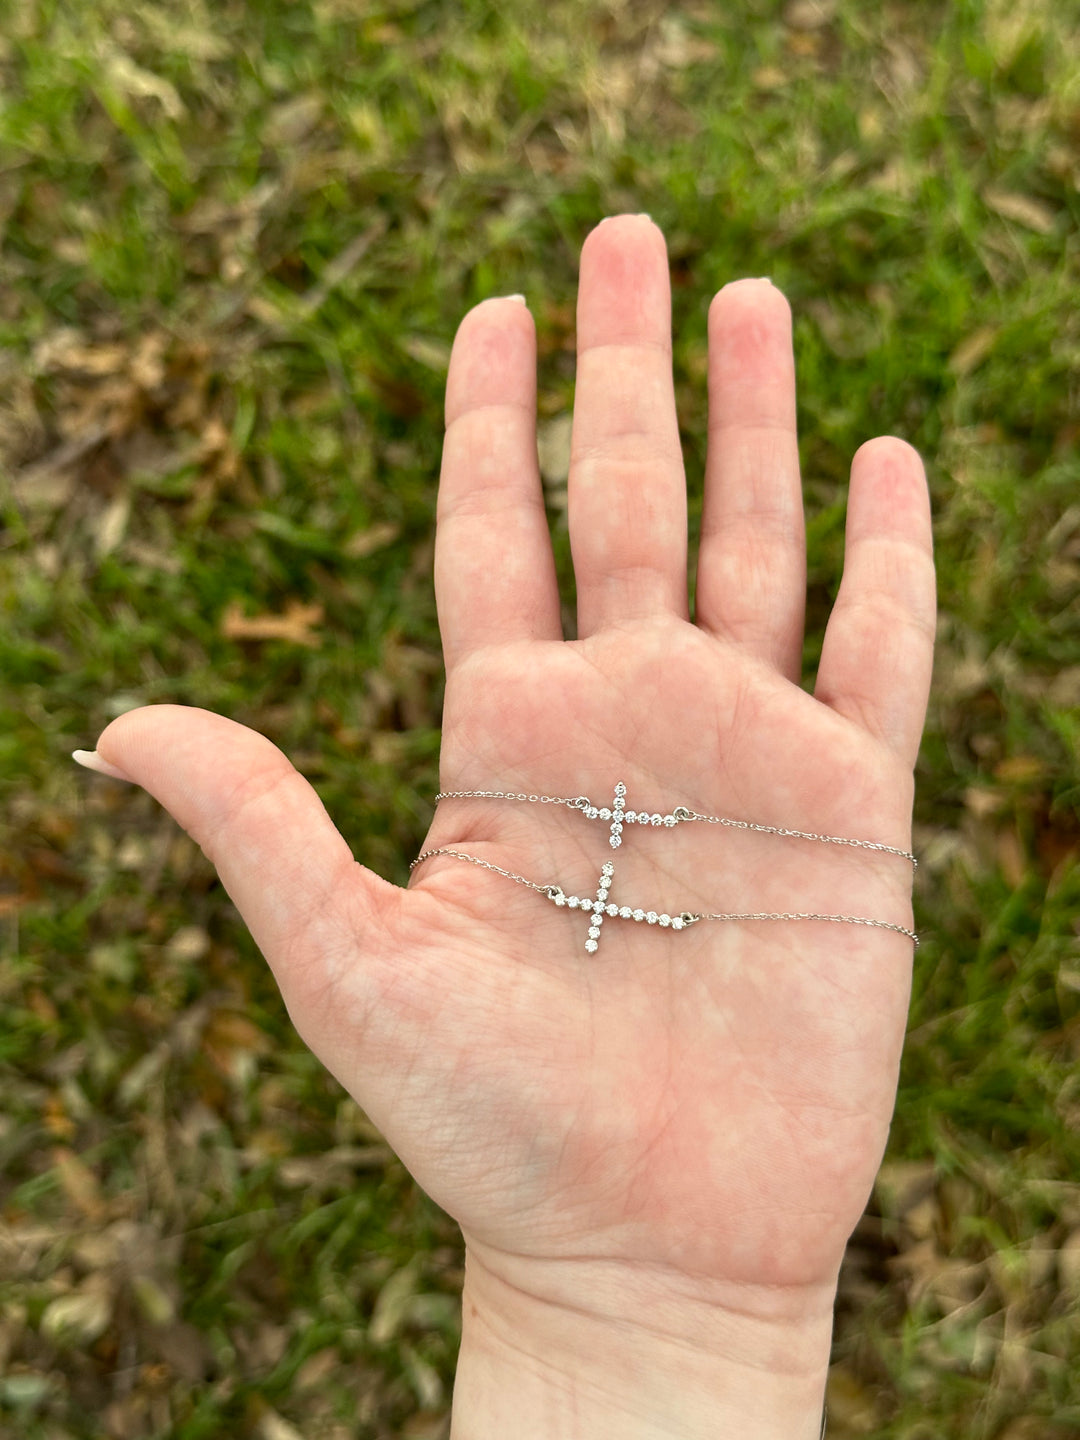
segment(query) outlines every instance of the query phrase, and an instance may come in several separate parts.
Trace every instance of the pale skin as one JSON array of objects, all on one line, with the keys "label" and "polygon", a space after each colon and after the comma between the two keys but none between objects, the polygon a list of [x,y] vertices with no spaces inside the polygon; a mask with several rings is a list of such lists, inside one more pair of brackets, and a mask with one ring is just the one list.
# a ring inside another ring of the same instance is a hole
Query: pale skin
[{"label": "pale skin", "polygon": [[[681,933],[613,919],[595,956],[584,953],[586,919],[492,873],[444,855],[424,862],[403,890],[357,864],[310,786],[268,740],[227,719],[194,709],[160,705],[122,715],[99,738],[103,764],[150,791],[206,850],[274,972],[299,1033],[380,1127],[421,1185],[461,1224],[468,1254],[452,1440],[644,1440],[648,1437],[815,1438],[819,1434],[838,1266],[879,1167],[892,1112],[910,985],[913,943],[895,932],[821,922],[702,922]],[[695,614],[688,613],[686,485],[672,385],[670,289],[664,237],[647,217],[622,215],[598,225],[582,247],[568,518],[577,590],[577,639],[565,641],[536,453],[536,337],[529,309],[513,298],[484,301],[462,319],[450,357],[434,580],[447,671],[441,786],[611,798],[617,780],[627,783],[629,808],[705,812],[910,848],[912,777],[930,681],[936,603],[927,489],[919,455],[895,437],[870,439],[852,460],[844,568],[812,694],[800,684],[806,568],[789,305],[766,280],[725,285],[709,306],[709,432]],[[898,857],[699,825],[628,832],[613,856],[604,825],[563,808],[474,799],[440,803],[424,847],[452,846],[543,882],[591,897],[602,862],[615,860],[612,900],[668,911],[812,910],[871,916],[911,926],[911,865]]]}]

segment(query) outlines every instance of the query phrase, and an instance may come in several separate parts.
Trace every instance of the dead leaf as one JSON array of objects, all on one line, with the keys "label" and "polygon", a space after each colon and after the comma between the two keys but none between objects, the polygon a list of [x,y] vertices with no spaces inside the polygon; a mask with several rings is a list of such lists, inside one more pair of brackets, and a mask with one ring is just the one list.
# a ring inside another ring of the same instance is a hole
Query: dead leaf
[{"label": "dead leaf", "polygon": [[994,769],[995,778],[1006,783],[1022,785],[1042,780],[1046,774],[1046,767],[1043,761],[1035,756],[1020,754],[1006,757]]},{"label": "dead leaf", "polygon": [[953,374],[962,377],[967,375],[976,369],[991,350],[999,332],[999,326],[985,325],[975,330],[955,348],[948,361],[949,367]]},{"label": "dead leaf", "polygon": [[783,20],[788,27],[798,30],[816,30],[830,23],[835,16],[838,8],[838,0],[791,0],[784,11]]},{"label": "dead leaf", "polygon": [[374,525],[365,530],[355,532],[343,545],[343,554],[352,559],[364,558],[395,541],[401,533],[400,526],[389,522]]},{"label": "dead leaf", "polygon": [[288,602],[283,613],[276,615],[269,612],[250,617],[245,615],[239,601],[234,601],[226,608],[220,623],[221,633],[228,639],[252,641],[281,640],[317,649],[321,642],[321,636],[312,633],[312,627],[321,623],[324,617],[324,608],[318,603],[307,604],[297,601]]},{"label": "dead leaf", "polygon": [[1028,195],[989,188],[984,190],[982,198],[987,207],[1005,219],[1013,221],[1039,234],[1053,234],[1057,227],[1057,214],[1047,204]]},{"label": "dead leaf", "polygon": [[317,124],[324,110],[324,99],[321,94],[313,92],[295,96],[276,107],[271,111],[263,130],[263,142],[273,148],[293,147],[306,138]]},{"label": "dead leaf", "polygon": [[67,1148],[58,1148],[53,1151],[53,1163],[57,1171],[61,1187],[67,1197],[80,1212],[92,1219],[99,1218],[105,1207],[98,1179],[77,1154]]},{"label": "dead leaf", "polygon": [[936,1180],[936,1168],[933,1160],[889,1160],[882,1164],[875,1183],[876,1195],[883,1214],[889,1219],[905,1219],[908,1213],[934,1195]]},{"label": "dead leaf", "polygon": [[46,1306],[40,1321],[40,1333],[59,1347],[84,1347],[100,1337],[109,1326],[112,1316],[112,1293],[106,1278],[100,1274],[92,1274],[78,1291],[57,1297]]},{"label": "dead leaf", "polygon": [[268,1409],[263,1414],[256,1429],[256,1433],[260,1440],[304,1440],[302,1433],[288,1421],[275,1411]]},{"label": "dead leaf", "polygon": [[788,76],[776,66],[763,66],[754,71],[751,78],[755,88],[766,90],[772,90],[781,88],[788,83]]},{"label": "dead leaf", "polygon": [[403,1324],[410,1300],[415,1292],[419,1277],[419,1259],[415,1257],[393,1274],[383,1286],[376,1300],[368,1330],[368,1338],[374,1345],[383,1345],[393,1339]]}]

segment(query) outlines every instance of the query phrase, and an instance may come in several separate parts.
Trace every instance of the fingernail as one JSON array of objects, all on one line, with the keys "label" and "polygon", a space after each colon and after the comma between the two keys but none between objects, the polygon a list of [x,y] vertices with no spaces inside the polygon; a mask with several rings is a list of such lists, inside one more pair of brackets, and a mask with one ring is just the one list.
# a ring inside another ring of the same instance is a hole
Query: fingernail
[{"label": "fingernail", "polygon": [[72,757],[80,766],[115,779],[131,783],[131,777],[117,767],[104,760],[96,751],[76,750],[72,752]]},{"label": "fingernail", "polygon": [[526,301],[525,295],[516,293],[503,296],[489,297],[490,298],[504,299],[517,301],[524,305]]},{"label": "fingernail", "polygon": [[771,285],[774,283],[770,276],[763,276],[759,277],[756,277],[759,281]]},{"label": "fingernail", "polygon": [[651,221],[652,219],[651,215],[646,212],[637,212],[637,218],[644,218],[647,220]]}]

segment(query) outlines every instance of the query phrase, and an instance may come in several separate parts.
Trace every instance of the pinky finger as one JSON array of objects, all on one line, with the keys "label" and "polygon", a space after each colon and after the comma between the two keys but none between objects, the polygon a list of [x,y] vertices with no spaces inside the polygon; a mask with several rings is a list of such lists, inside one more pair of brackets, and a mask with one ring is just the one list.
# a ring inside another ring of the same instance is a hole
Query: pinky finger
[{"label": "pinky finger", "polygon": [[852,463],[842,583],[826,630],[814,696],[890,746],[907,764],[914,765],[923,729],[932,671],[936,600],[929,498],[923,464],[917,452],[903,440],[882,436],[861,446]]}]

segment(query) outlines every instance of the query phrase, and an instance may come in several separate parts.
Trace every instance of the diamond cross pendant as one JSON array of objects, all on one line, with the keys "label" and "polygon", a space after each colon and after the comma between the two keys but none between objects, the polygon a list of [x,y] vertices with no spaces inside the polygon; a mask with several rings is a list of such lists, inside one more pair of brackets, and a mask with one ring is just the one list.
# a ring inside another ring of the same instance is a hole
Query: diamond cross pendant
[{"label": "diamond cross pendant", "polygon": [[677,930],[685,929],[699,917],[686,913],[674,916],[663,913],[609,903],[608,895],[615,867],[609,860],[602,868],[595,900],[566,894],[557,886],[551,886],[544,892],[556,905],[582,910],[590,915],[590,923],[584,949],[592,955],[598,950],[601,928],[606,918],[621,918]]},{"label": "diamond cross pendant", "polygon": [[616,786],[612,807],[599,807],[579,802],[580,811],[588,818],[610,822],[609,845],[614,849],[620,848],[624,825],[634,823],[646,825],[673,827],[690,814],[682,806],[669,814],[639,812],[626,809],[626,785],[620,781]]}]

